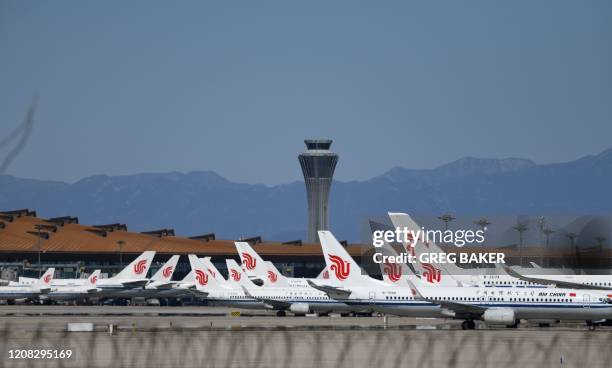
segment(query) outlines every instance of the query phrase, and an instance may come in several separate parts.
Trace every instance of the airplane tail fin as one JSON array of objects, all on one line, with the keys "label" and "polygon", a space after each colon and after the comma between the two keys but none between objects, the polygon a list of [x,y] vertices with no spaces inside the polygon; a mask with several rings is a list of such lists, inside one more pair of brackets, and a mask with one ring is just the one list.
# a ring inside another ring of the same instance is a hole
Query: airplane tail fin
[{"label": "airplane tail fin", "polygon": [[[386,283],[393,284],[398,284],[403,283],[403,280],[414,274],[410,269],[406,263],[381,262],[379,265],[383,279]],[[374,250],[385,256],[397,257],[399,255],[396,249],[389,244],[385,242],[380,248]]]},{"label": "airplane tail fin", "polygon": [[55,269],[53,268],[48,268],[42,276],[37,280],[36,285],[35,287],[39,289],[49,289],[54,276]]},{"label": "airplane tail fin", "polygon": [[[424,263],[420,262],[420,256],[424,253],[446,253],[439,246],[432,242],[425,241],[418,235],[416,239],[410,239],[409,243],[403,244],[407,251],[411,253],[415,256],[415,262],[413,265],[418,273],[422,276],[426,276],[428,282],[433,283],[439,283],[444,279],[443,275],[447,275],[452,278],[452,275],[462,274],[466,273],[454,263],[437,264]],[[410,234],[421,234],[423,230],[408,214],[402,213],[388,213],[388,214],[395,228],[404,228],[411,232]]]},{"label": "airplane tail fin", "polygon": [[226,281],[221,274],[211,261],[211,257],[204,257],[200,259],[203,263],[210,275],[217,280],[220,284],[224,284],[227,283],[227,279]]},{"label": "airplane tail fin", "polygon": [[156,252],[154,251],[145,251],[127,266],[123,270],[112,278],[119,279],[142,279],[146,278],[147,273],[149,269]]},{"label": "airplane tail fin", "polygon": [[329,275],[331,280],[346,283],[361,283],[367,275],[363,275],[360,267],[333,235],[330,231],[318,231],[320,241],[324,257],[326,264],[326,268],[330,270]]},{"label": "airplane tail fin", "polygon": [[183,289],[186,289],[195,287],[195,283],[196,283],[195,277],[193,269],[191,269],[189,273],[181,280],[177,283],[176,287]]},{"label": "airplane tail fin", "polygon": [[257,278],[261,280],[266,284],[270,284],[268,277],[268,272],[269,270],[264,260],[254,250],[249,243],[245,242],[235,242],[235,245],[243,266],[244,271],[248,277],[252,279]]},{"label": "airplane tail fin", "polygon": [[407,279],[406,281],[410,288],[413,295],[415,299],[419,300],[423,300],[426,299],[423,295],[421,291],[423,286],[418,280],[414,280]]},{"label": "airplane tail fin", "polygon": [[193,273],[196,289],[199,291],[208,292],[211,288],[215,287],[219,287],[220,285],[213,276],[209,273],[202,260],[195,255],[191,254],[188,257]]},{"label": "airplane tail fin", "polygon": [[289,284],[286,277],[280,272],[272,262],[266,261],[265,263],[267,267],[267,273],[266,277],[270,285],[273,285],[277,287],[281,287],[286,286]]},{"label": "airplane tail fin", "polygon": [[253,287],[254,285],[248,278],[243,270],[234,259],[226,259],[226,263],[228,272],[228,280],[230,283],[238,286]]},{"label": "airplane tail fin", "polygon": [[151,278],[152,281],[170,282],[173,274],[176,268],[176,266],[180,257],[179,255],[173,255]]},{"label": "airplane tail fin", "polygon": [[195,278],[194,274],[193,269],[179,282],[182,283],[191,283],[195,282]]},{"label": "airplane tail fin", "polygon": [[91,275],[90,274],[87,280],[87,285],[91,287],[95,287],[96,284],[99,279],[101,271],[100,269],[96,269]]}]

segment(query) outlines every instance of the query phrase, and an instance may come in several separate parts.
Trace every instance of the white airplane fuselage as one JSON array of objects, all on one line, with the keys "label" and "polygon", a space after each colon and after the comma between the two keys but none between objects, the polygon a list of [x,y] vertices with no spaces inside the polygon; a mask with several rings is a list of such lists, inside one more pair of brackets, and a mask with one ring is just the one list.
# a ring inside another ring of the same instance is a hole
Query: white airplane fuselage
[{"label": "white airplane fuselage", "polygon": [[0,289],[0,300],[12,300],[17,299],[36,298],[43,293],[38,289],[34,287],[30,286],[2,286]]},{"label": "white airplane fuselage", "polygon": [[517,319],[591,320],[604,319],[612,319],[612,306],[606,293],[596,290],[581,290],[554,288],[540,288],[536,289],[512,287],[508,288],[462,287],[420,287],[419,291],[426,300],[422,300],[413,296],[412,289],[408,287],[397,287],[377,290],[355,287],[346,304],[372,305],[374,310],[381,312],[402,316],[421,317],[455,317],[454,313],[447,308],[440,306],[437,301],[468,305],[490,309],[511,309]]}]

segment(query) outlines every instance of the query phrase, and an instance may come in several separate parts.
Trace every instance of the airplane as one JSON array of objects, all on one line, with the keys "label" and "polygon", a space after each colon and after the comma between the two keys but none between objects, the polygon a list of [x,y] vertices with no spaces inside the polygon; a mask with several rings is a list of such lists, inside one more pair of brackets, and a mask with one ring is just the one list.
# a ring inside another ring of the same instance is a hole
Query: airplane
[{"label": "airplane", "polygon": [[493,288],[482,286],[471,287],[461,286],[428,286],[427,280],[404,278],[406,284],[394,286],[386,284],[375,286],[359,283],[363,276],[358,265],[329,231],[318,231],[325,260],[332,271],[329,277],[335,277],[343,284],[341,288],[330,287],[311,281],[313,286],[327,291],[330,296],[350,305],[367,306],[375,311],[402,316],[464,319],[462,329],[473,329],[475,325],[474,321],[479,319],[489,324],[502,324],[515,327],[520,319],[526,319],[544,323],[559,320],[570,320],[597,321],[612,318],[612,295],[599,290],[566,289],[546,287],[538,289],[514,287],[506,288]]},{"label": "airplane", "polygon": [[248,297],[240,286],[249,285],[253,285],[248,279],[236,262],[232,260],[226,260],[228,267],[228,283],[222,284],[218,278],[214,277],[206,266],[203,260],[192,254],[188,255],[195,281],[195,289],[188,289],[194,296],[207,300],[210,305],[214,305],[247,309],[265,309],[264,305],[261,301]]},{"label": "airplane", "polygon": [[[285,277],[272,265],[275,274],[267,273],[269,282],[275,286],[259,286],[253,283],[245,274],[243,268],[249,268],[245,266],[241,267],[234,259],[226,259],[230,283],[240,287],[237,297],[241,297],[260,302],[263,308],[268,309],[277,310],[277,316],[286,316],[286,312],[289,311],[296,315],[304,315],[308,313],[313,313],[326,314],[332,312],[349,312],[353,310],[347,306],[330,299],[327,295],[308,286],[296,285],[290,285]],[[270,267],[254,252],[260,263]]]},{"label": "airplane", "polygon": [[285,276],[274,266],[272,262],[264,261],[258,253],[246,242],[234,242],[242,262],[243,268],[250,280],[255,281],[260,280],[259,284],[261,286],[276,287],[295,287],[310,288],[305,278],[290,278]]},{"label": "airplane", "polygon": [[85,283],[81,285],[69,285],[53,286],[50,292],[39,296],[40,300],[61,301],[83,299],[95,296],[101,289],[96,287],[101,272],[100,269],[96,270],[87,278]]},{"label": "airplane", "polygon": [[42,276],[32,285],[22,285],[0,286],[0,300],[6,300],[11,303],[18,299],[30,299],[39,297],[40,295],[49,293],[52,289],[51,284],[55,270],[54,268],[48,268]]},{"label": "airplane", "polygon": [[[171,289],[164,290],[160,290],[156,295],[157,298],[180,298],[189,295],[193,295],[190,291],[190,289],[194,289],[196,281],[193,270],[191,270],[181,281],[175,282]],[[203,263],[210,275],[218,280],[220,284],[224,284],[227,282],[211,261],[210,262],[211,257],[205,257],[200,259]]]},{"label": "airplane", "polygon": [[[145,251],[132,262],[116,275],[112,277],[104,279],[100,278],[97,282],[96,286],[104,291],[122,290],[145,286],[149,281],[146,276],[156,251]],[[53,279],[50,286],[81,286],[89,281],[83,278],[81,279]],[[24,277],[20,277],[18,283],[22,285],[32,284],[36,279]]]},{"label": "airplane", "polygon": [[249,309],[268,309],[277,310],[277,316],[285,316],[287,310],[297,315],[302,315],[313,312],[322,313],[328,313],[333,311],[348,312],[354,309],[348,306],[331,299],[323,293],[309,287],[298,290],[290,286],[280,287],[260,287],[252,283],[244,271],[234,259],[226,259],[228,274],[228,283],[224,286],[212,276],[202,261],[190,255],[190,260],[196,276],[196,285],[198,292],[212,304]]},{"label": "airplane", "polygon": [[142,287],[150,283],[146,276],[156,252],[154,251],[145,251],[140,255],[120,272],[115,276],[105,279],[100,279],[96,286],[100,288],[104,291],[109,290],[121,290]]},{"label": "airplane", "polygon": [[[501,287],[534,287],[541,288],[547,285],[576,289],[585,289],[612,290],[612,275],[533,275],[525,276],[509,267],[501,267],[507,274],[485,274],[490,269],[463,269],[452,263],[436,264],[420,263],[419,256],[424,253],[445,253],[440,247],[432,242],[424,243],[418,238],[413,247],[406,243],[402,244],[408,252],[414,252],[417,262],[412,264],[419,275],[425,275],[428,283],[435,284],[443,284],[450,278],[468,284]],[[413,231],[422,230],[407,213],[388,213],[395,228],[406,228]]]},{"label": "airplane", "polygon": [[[176,298],[182,298],[188,296],[192,296],[196,281],[193,270],[191,270],[182,280],[174,282],[172,288],[158,290],[153,297],[158,298],[163,298],[167,299]],[[222,284],[227,282],[210,260],[211,257],[205,257],[201,259],[211,276],[214,277]]]},{"label": "airplane", "polygon": [[[175,289],[175,283],[171,280],[180,256],[178,255],[173,255],[165,264],[160,267],[145,286],[141,287],[136,287],[128,289],[105,293],[104,297],[121,298],[135,298],[140,297],[150,299],[148,298],[153,298],[164,297],[162,298],[174,297],[185,293],[181,290]],[[143,271],[143,275],[147,275]]]},{"label": "airplane", "polygon": [[580,320],[594,326],[592,322],[604,321],[612,318],[612,295],[600,290],[554,288],[534,289],[513,287],[509,288],[463,287],[423,287],[421,283],[408,281],[414,295],[414,300],[424,301],[440,307],[442,314],[455,319],[463,319],[462,329],[475,329],[475,320],[481,320],[488,324],[516,327],[521,319],[538,321],[541,325],[560,320]]},{"label": "airplane", "polygon": [[147,289],[169,289],[173,287],[172,276],[176,268],[176,266],[180,257],[179,255],[173,255],[151,278],[149,283],[146,286]]},{"label": "airplane", "polygon": [[[239,254],[243,262],[243,267],[247,272],[251,270],[251,278],[265,280],[263,287],[251,290],[247,286],[247,290],[253,297],[263,300],[272,308],[281,310],[280,315],[282,315],[284,310],[288,310],[296,314],[303,314],[312,313],[327,314],[331,312],[350,313],[363,312],[361,308],[355,308],[335,301],[330,303],[328,296],[323,290],[314,289],[308,282],[316,279],[285,277],[270,261],[264,261],[258,253],[246,242],[235,242]],[[339,284],[329,279],[329,273],[327,273],[327,279],[330,286]],[[326,277],[323,270],[322,275]]]}]

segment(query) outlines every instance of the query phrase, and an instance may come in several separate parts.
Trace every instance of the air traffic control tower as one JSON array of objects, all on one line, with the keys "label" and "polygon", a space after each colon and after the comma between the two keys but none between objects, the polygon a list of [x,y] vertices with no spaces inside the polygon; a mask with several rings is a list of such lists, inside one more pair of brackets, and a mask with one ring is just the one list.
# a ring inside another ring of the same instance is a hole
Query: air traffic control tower
[{"label": "air traffic control tower", "polygon": [[332,140],[304,140],[307,150],[298,156],[304,177],[307,191],[308,209],[308,233],[307,231],[308,242],[315,243],[319,242],[317,230],[329,230],[328,207],[328,200],[334,171],[339,158],[337,154],[330,151]]}]

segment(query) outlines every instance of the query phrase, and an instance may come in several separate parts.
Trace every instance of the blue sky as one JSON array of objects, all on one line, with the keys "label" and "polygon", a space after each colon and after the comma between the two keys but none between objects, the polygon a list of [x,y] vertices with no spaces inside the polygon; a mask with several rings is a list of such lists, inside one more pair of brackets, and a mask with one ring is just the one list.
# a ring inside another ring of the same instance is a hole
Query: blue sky
[{"label": "blue sky", "polygon": [[309,137],[333,138],[335,151],[342,155],[335,176],[341,180],[366,179],[396,166],[428,169],[464,156],[530,158],[539,163],[567,161],[612,147],[612,2],[604,1],[359,2],[355,1],[268,2],[144,2],[47,2],[0,1],[0,138],[22,120],[34,90],[40,94],[34,130],[27,147],[14,162],[7,173],[24,177],[73,181],[92,174],[128,174],[146,172],[213,170],[234,181],[273,184],[289,182],[302,177],[296,156],[304,147],[302,140]]}]

